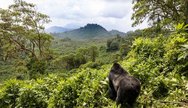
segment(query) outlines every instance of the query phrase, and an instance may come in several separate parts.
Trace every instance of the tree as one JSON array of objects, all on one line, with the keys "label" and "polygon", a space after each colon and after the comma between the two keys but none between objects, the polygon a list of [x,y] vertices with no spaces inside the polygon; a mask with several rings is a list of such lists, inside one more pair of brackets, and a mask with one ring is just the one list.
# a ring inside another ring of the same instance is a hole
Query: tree
[{"label": "tree", "polygon": [[77,55],[84,59],[86,61],[88,61],[89,57],[88,56],[89,52],[88,54],[88,49],[86,48],[79,48],[77,51]]},{"label": "tree", "polygon": [[115,38],[107,40],[107,51],[115,51],[119,50],[121,44],[125,42],[125,41],[121,36],[117,35]]},{"label": "tree", "polygon": [[92,62],[95,62],[96,58],[99,54],[98,49],[96,46],[92,46],[87,50],[89,50],[89,54]]},{"label": "tree", "polygon": [[110,44],[110,48],[108,48],[112,51],[116,51],[119,50],[119,46],[121,46],[119,44],[121,43],[116,40],[115,40],[111,42],[113,43]]},{"label": "tree", "polygon": [[1,9],[0,7],[0,41],[2,42],[0,46],[3,51],[3,54],[5,58],[5,60],[10,57],[14,57],[12,58],[23,56],[33,57],[38,59],[42,59],[46,57],[48,53],[49,49],[49,47],[52,37],[44,32],[44,24],[49,23],[50,21],[49,17],[47,15],[37,12],[36,7],[34,4],[25,2],[26,1],[18,0],[14,0],[14,4],[10,5],[8,9]]},{"label": "tree", "polygon": [[145,20],[147,19],[149,23],[153,26],[154,25],[159,26],[159,22],[161,24],[161,28],[170,27],[168,26],[172,27],[172,24],[183,23],[188,24],[188,0],[133,0],[134,7],[133,8],[134,13],[132,14],[132,18],[134,21],[133,26],[135,26],[141,23]]},{"label": "tree", "polygon": [[49,17],[46,15],[39,12],[37,12],[36,7],[34,4],[25,2],[26,1],[18,0],[14,0],[14,4],[10,5],[7,9],[2,9],[0,8],[0,42],[1,55],[3,56],[3,60],[10,60],[15,59],[24,60],[28,60],[25,66],[26,66],[29,71],[29,75],[32,79],[37,73],[42,74],[45,72],[46,66],[46,61],[49,57],[50,52],[49,48],[52,38],[52,36],[44,32],[44,24],[49,23],[50,21]]},{"label": "tree", "polygon": [[121,45],[120,48],[120,53],[121,57],[126,56],[129,50],[130,50],[130,46],[129,46],[125,43]]}]

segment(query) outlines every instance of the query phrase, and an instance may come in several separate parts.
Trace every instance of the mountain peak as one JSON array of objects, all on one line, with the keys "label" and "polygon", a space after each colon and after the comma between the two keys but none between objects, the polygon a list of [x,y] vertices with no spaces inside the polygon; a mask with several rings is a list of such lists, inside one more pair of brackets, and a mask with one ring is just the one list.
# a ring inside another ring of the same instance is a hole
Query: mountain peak
[{"label": "mountain peak", "polygon": [[100,25],[92,23],[89,23],[85,26],[100,26]]},{"label": "mountain peak", "polygon": [[58,34],[55,35],[58,35],[60,37],[67,37],[72,38],[89,39],[96,38],[109,37],[118,35],[123,36],[124,36],[124,33],[122,32],[118,32],[120,31],[114,30],[110,31],[110,32],[105,29],[105,28],[100,25],[96,24],[91,24],[89,23],[84,26],[77,29],[76,29],[62,33]]},{"label": "mountain peak", "polygon": [[81,29],[92,30],[96,31],[97,30],[107,31],[105,28],[97,24],[89,24],[91,23],[88,24],[83,27],[81,27]]}]

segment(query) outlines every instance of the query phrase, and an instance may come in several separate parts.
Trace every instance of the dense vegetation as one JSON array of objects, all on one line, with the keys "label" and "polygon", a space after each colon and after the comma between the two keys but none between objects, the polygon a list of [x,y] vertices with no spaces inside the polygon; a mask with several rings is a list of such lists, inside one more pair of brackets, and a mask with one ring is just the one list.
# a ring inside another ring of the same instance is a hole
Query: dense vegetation
[{"label": "dense vegetation", "polygon": [[[0,52],[0,107],[5,108],[23,107],[24,108],[71,108],[76,107],[80,108],[87,107],[112,108],[116,107],[116,103],[109,99],[108,90],[108,81],[107,77],[113,63],[114,62],[118,62],[132,75],[138,78],[141,82],[141,86],[142,86],[140,95],[135,106],[141,108],[145,107],[164,108],[171,108],[184,107],[188,106],[188,39],[187,26],[183,23],[171,28],[158,30],[160,29],[153,27],[126,33],[125,37],[116,36],[112,38],[108,38],[87,40],[73,40],[69,38],[59,38],[55,37],[53,41],[51,35],[44,33],[43,23],[46,23],[50,21],[46,15],[36,12],[34,4],[27,3],[20,0],[15,0],[15,4],[10,6],[9,9],[0,9]],[[135,5],[137,9],[140,5],[136,3]],[[35,15],[34,19],[29,15]],[[141,3],[145,3],[146,0],[141,1]],[[39,23],[43,22],[41,26]]]},{"label": "dense vegetation", "polygon": [[[187,80],[187,58],[187,34],[183,33],[180,34],[174,33],[167,37],[161,36],[154,38],[139,38],[134,41],[131,51],[128,54],[120,63],[120,64],[132,74],[140,79],[142,83],[142,91],[140,97],[139,97],[137,106],[141,107],[145,106],[152,107],[169,107],[169,108],[188,105],[186,103],[188,95],[187,94],[188,87],[187,86],[188,81]],[[116,104],[110,100],[109,100],[107,92],[108,88],[106,77],[111,67],[111,64],[107,65],[104,65],[97,69],[88,68],[83,66],[82,68],[77,69],[74,73],[69,76],[59,77],[55,75],[50,75],[47,77],[34,80],[21,81],[19,80],[11,80],[6,82],[2,87],[0,94],[0,100],[1,106],[5,106],[32,107],[71,107],[112,107]]]}]

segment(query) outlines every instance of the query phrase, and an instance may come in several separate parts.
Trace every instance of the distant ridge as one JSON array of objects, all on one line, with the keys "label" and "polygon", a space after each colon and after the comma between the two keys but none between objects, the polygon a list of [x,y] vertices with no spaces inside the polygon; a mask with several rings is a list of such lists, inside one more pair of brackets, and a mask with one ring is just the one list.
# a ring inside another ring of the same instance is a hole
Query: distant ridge
[{"label": "distant ridge", "polygon": [[126,33],[118,31],[119,30],[112,30],[108,32],[113,36],[119,35],[120,36],[125,36],[126,34]]},{"label": "distant ridge", "polygon": [[68,31],[65,31],[61,33],[62,32],[56,32],[52,33],[51,31],[52,35],[59,37],[64,37],[62,38],[66,37],[73,38],[77,39],[77,38],[81,39],[85,39],[98,38],[110,37],[118,35],[121,36],[125,36],[125,33],[121,32],[117,30],[114,30],[108,31],[103,27],[101,25],[95,24],[88,24],[83,27],[80,27],[80,28]]},{"label": "distant ridge", "polygon": [[45,31],[48,33],[60,33],[72,30],[72,29],[62,27],[58,26],[53,26],[51,27],[46,29]]}]

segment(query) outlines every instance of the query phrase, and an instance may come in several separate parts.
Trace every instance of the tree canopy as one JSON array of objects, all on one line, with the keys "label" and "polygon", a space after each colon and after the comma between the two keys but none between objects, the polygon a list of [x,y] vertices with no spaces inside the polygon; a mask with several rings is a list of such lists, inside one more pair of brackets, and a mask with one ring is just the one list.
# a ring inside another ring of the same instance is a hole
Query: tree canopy
[{"label": "tree canopy", "polygon": [[5,60],[10,57],[16,57],[28,55],[37,58],[41,58],[45,57],[49,49],[49,45],[52,38],[52,37],[44,32],[44,24],[49,23],[50,21],[49,17],[46,15],[36,11],[36,5],[20,0],[14,0],[14,4],[10,5],[8,9],[4,9],[0,8],[0,39],[1,45],[0,43],[0,48],[2,51],[2,56],[3,54]]},{"label": "tree canopy", "polygon": [[134,13],[132,14],[132,18],[134,21],[135,22],[131,25],[135,26],[139,24],[144,23],[142,22],[146,20],[152,25],[156,25],[160,23],[162,28],[171,27],[172,27],[173,24],[182,23],[188,24],[188,0],[133,0],[134,7],[133,8]]}]

